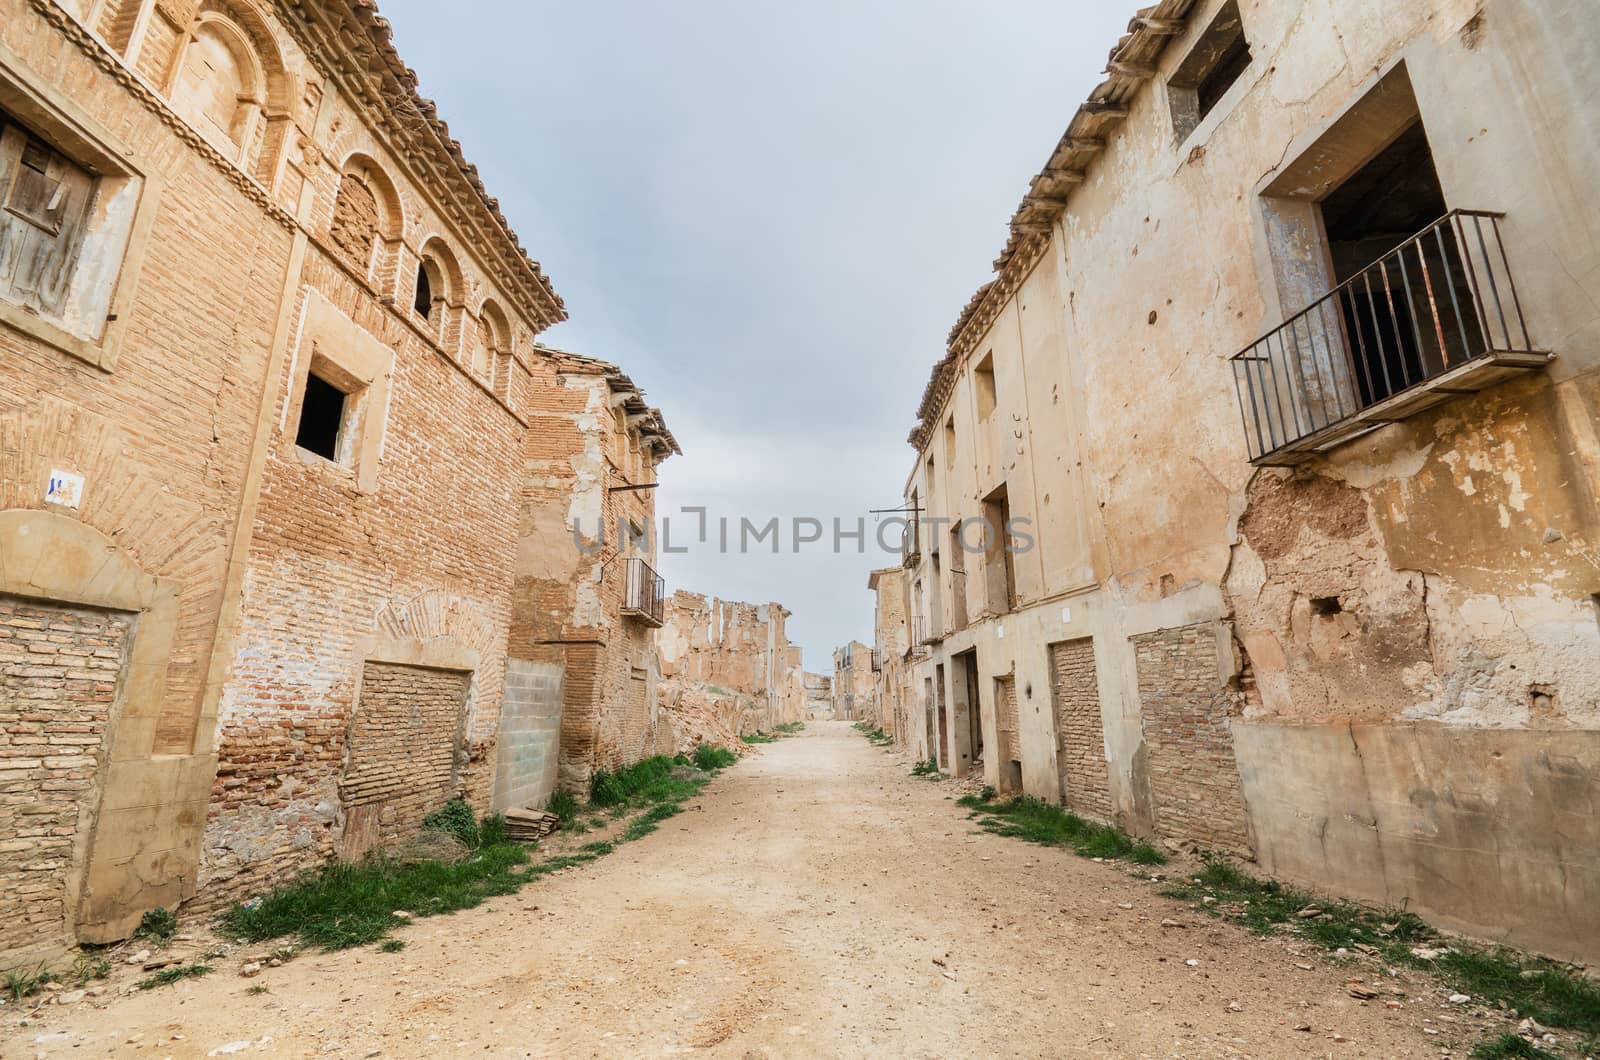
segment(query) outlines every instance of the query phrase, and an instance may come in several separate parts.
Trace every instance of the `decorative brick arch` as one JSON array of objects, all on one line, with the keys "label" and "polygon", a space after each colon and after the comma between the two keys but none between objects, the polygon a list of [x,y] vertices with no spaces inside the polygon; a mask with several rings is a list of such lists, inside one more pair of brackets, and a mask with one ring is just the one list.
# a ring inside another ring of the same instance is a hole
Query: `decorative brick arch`
[{"label": "decorative brick arch", "polygon": [[[196,126],[211,125],[236,147],[231,156],[239,165],[264,185],[271,186],[282,155],[293,107],[294,82],[286,67],[281,47],[267,17],[250,0],[204,0],[176,43],[172,57],[158,61],[172,70],[168,88],[174,107]],[[196,96],[207,89],[226,96],[228,85],[212,86],[205,82],[216,73],[209,60],[221,54],[217,49],[224,49],[238,69],[237,107],[224,122],[216,122]]]},{"label": "decorative brick arch", "polygon": [[395,183],[384,168],[369,155],[358,152],[351,154],[340,167],[341,179],[336,196],[330,228],[330,240],[350,266],[371,282],[381,295],[395,294],[400,249],[405,228],[405,213]]}]

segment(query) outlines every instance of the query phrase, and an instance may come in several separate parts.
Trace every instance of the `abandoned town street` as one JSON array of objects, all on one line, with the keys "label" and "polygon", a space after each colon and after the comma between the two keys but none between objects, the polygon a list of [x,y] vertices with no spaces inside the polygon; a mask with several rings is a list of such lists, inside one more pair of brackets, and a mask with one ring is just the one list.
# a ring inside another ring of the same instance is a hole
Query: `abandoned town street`
[{"label": "abandoned town street", "polygon": [[750,753],[658,832],[590,865],[563,871],[468,912],[418,921],[398,932],[406,949],[309,953],[248,980],[225,958],[210,977],[150,991],[88,999],[19,1031],[3,1055],[77,1056],[629,1056],[701,1051],[730,1056],[1438,1056],[1473,1041],[1468,1018],[1427,981],[1409,981],[1398,1008],[1350,997],[1346,982],[1374,968],[1338,965],[1280,938],[1263,940],[1157,893],[1160,887],[1127,863],[1104,863],[979,832],[952,800],[955,784],[912,777],[904,756],[874,748],[845,722],[813,722],[806,732]]}]

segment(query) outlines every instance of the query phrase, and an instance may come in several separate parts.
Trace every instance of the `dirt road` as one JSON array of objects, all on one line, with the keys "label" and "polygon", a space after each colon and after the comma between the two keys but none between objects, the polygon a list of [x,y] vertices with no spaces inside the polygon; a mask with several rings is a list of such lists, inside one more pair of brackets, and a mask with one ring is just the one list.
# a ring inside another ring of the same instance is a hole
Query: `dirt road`
[{"label": "dirt road", "polygon": [[227,961],[211,977],[129,996],[88,999],[23,1029],[6,1019],[0,1055],[197,1057],[632,1056],[704,1051],[723,1056],[1424,1056],[1465,1055],[1473,1037],[1434,988],[1417,985],[1398,1009],[1348,996],[1349,968],[1203,916],[1117,866],[978,832],[950,800],[951,786],[912,778],[903,759],[874,748],[844,723],[813,723],[805,735],[767,746],[727,772],[660,831],[590,865],[557,874],[470,912],[418,921],[402,930],[405,950],[311,954],[247,980]]}]

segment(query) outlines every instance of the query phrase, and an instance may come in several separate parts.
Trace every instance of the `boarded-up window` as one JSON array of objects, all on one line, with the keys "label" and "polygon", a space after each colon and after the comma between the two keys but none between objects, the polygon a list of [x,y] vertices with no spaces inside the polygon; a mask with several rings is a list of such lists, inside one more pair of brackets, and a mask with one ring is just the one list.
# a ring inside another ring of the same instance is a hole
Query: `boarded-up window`
[{"label": "boarded-up window", "polygon": [[4,196],[0,219],[0,298],[36,310],[44,317],[59,317],[65,308],[96,185],[94,176],[0,111],[0,186]]}]

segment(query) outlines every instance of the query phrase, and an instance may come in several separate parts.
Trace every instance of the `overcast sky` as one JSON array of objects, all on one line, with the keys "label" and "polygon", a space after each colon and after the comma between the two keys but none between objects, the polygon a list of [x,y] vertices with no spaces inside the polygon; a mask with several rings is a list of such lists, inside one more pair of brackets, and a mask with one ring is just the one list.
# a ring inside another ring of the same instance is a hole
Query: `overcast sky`
[{"label": "overcast sky", "polygon": [[[662,410],[686,453],[663,466],[658,516],[701,504],[732,523],[732,554],[694,543],[695,517],[673,517],[672,544],[691,543],[690,553],[660,557],[668,584],[726,598],[785,604],[809,670],[829,670],[831,648],[850,639],[873,640],[869,570],[899,562],[872,543],[873,508],[896,508],[915,454],[905,442],[928,374],[961,307],[990,275],[1013,209],[1099,73],[1136,5],[1115,0],[812,0],[802,3],[755,0],[589,0],[555,3],[540,0],[381,0],[401,52],[566,303],[572,319],[542,336],[552,344],[619,363]],[[834,554],[830,539],[794,555],[788,521],[799,515],[868,525],[867,553]],[[775,515],[786,521],[780,556],[766,542],[738,554],[739,518],[762,525]]]}]

